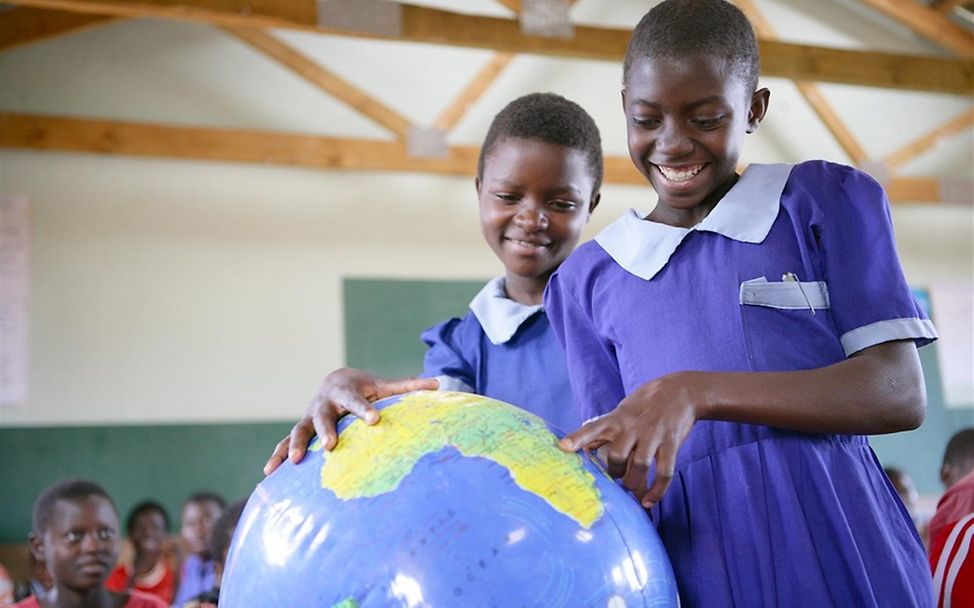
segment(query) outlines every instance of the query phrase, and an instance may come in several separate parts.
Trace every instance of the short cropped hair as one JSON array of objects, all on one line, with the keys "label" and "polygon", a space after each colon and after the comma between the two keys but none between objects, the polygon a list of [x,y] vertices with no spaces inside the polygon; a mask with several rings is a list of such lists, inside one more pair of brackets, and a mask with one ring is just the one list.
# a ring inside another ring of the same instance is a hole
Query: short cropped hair
[{"label": "short cropped hair", "polygon": [[703,54],[727,58],[732,64],[735,72],[746,86],[748,96],[757,89],[760,67],[760,60],[757,42],[753,29],[743,12],[727,0],[666,0],[649,11],[641,20],[632,33],[624,63],[623,83],[627,84],[632,63],[640,59],[679,59],[687,56]]},{"label": "short cropped hair", "polygon": [[33,532],[37,535],[43,535],[47,530],[53,519],[55,506],[58,501],[78,500],[92,496],[97,496],[103,498],[110,504],[117,515],[117,509],[113,500],[102,486],[90,480],[75,478],[58,481],[44,489],[34,502],[32,513]]},{"label": "short cropped hair", "polygon": [[126,522],[126,531],[130,537],[137,518],[144,513],[150,513],[154,512],[160,514],[164,523],[164,530],[169,533],[170,527],[170,521],[168,513],[164,507],[159,503],[151,500],[147,500],[137,504],[129,513]]},{"label": "short cropped hair", "polygon": [[957,467],[963,471],[969,471],[974,469],[974,427],[967,427],[954,434],[948,442],[945,451],[943,459],[943,464]]},{"label": "short cropped hair", "polygon": [[241,500],[229,506],[218,520],[214,526],[210,543],[210,550],[214,560],[221,563],[224,563],[224,554],[228,549],[240,518],[246,504],[246,500]]},{"label": "short cropped hair", "polygon": [[509,103],[494,117],[481,148],[477,171],[478,180],[483,177],[485,161],[498,142],[513,138],[539,141],[545,143],[563,146],[583,152],[593,181],[593,196],[600,190],[603,174],[603,159],[600,133],[593,119],[581,106],[559,95],[552,93],[533,93],[518,98]]},{"label": "short cropped hair", "polygon": [[211,502],[218,505],[221,510],[226,508],[226,502],[223,497],[215,493],[208,491],[201,491],[193,494],[183,502],[184,506],[190,504],[200,504],[208,502]]}]

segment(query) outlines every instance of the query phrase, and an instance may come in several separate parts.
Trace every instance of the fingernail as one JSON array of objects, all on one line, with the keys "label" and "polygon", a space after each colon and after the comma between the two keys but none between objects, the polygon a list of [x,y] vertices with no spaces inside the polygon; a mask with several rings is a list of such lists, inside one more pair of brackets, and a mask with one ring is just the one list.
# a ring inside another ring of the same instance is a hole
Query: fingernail
[{"label": "fingernail", "polygon": [[377,422],[379,418],[378,414],[373,411],[369,411],[365,417],[365,421],[369,424],[373,424]]},{"label": "fingernail", "polygon": [[559,441],[559,447],[563,450],[574,451],[574,447],[571,441],[566,438],[564,438]]},{"label": "fingernail", "polygon": [[652,501],[644,501],[642,504],[645,509],[650,509],[656,504]]}]

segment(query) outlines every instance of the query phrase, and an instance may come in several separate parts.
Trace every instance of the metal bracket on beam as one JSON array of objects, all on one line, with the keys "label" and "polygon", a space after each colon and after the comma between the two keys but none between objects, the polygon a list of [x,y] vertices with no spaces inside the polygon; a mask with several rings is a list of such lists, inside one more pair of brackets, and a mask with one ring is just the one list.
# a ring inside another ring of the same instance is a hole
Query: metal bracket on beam
[{"label": "metal bracket on beam", "polygon": [[409,130],[406,142],[407,155],[419,158],[446,158],[449,154],[449,149],[446,140],[446,132],[437,128],[412,126]]},{"label": "metal bracket on beam", "polygon": [[569,13],[570,4],[569,0],[522,0],[520,19],[521,30],[523,34],[555,38],[571,38],[575,35]]},{"label": "metal bracket on beam", "polygon": [[402,35],[402,8],[399,2],[392,2],[381,0],[317,0],[317,22],[319,26],[352,32],[378,35],[386,37],[397,37]]}]

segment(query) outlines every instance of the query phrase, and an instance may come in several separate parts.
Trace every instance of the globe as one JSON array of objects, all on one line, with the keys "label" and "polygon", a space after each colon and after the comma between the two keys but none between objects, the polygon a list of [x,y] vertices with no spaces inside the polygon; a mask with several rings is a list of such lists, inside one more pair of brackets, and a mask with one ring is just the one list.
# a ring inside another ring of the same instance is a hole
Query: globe
[{"label": "globe", "polygon": [[348,416],[339,424],[339,445],[328,453],[315,440],[301,464],[286,463],[256,486],[244,510],[231,543],[221,589],[220,605],[272,607],[569,606],[621,607],[678,605],[674,575],[654,526],[636,499],[607,475],[596,460],[585,454],[565,453],[555,445],[561,433],[536,416],[514,406],[477,395],[444,391],[423,391],[378,401],[381,419],[374,427]]}]

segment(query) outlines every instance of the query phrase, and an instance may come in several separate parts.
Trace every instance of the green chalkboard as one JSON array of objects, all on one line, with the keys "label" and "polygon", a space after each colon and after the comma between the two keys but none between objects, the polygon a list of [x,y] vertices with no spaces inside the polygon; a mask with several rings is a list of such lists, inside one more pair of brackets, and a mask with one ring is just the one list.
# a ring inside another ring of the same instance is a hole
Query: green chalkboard
[{"label": "green chalkboard", "polygon": [[469,302],[487,280],[476,281],[389,280],[349,278],[344,281],[343,289],[345,314],[346,360],[349,366],[368,370],[381,376],[396,377],[415,375],[421,371],[426,346],[419,338],[423,330],[441,321],[466,314]]},{"label": "green chalkboard", "polygon": [[115,499],[123,520],[127,511],[140,500],[151,498],[165,505],[175,525],[183,499],[196,491],[211,490],[225,497],[228,502],[247,497],[263,476],[261,469],[274,446],[290,429],[292,423],[22,428],[0,428],[0,539],[0,543],[24,543],[30,530],[32,504],[39,492],[52,482],[68,477],[83,477],[100,482]]}]

